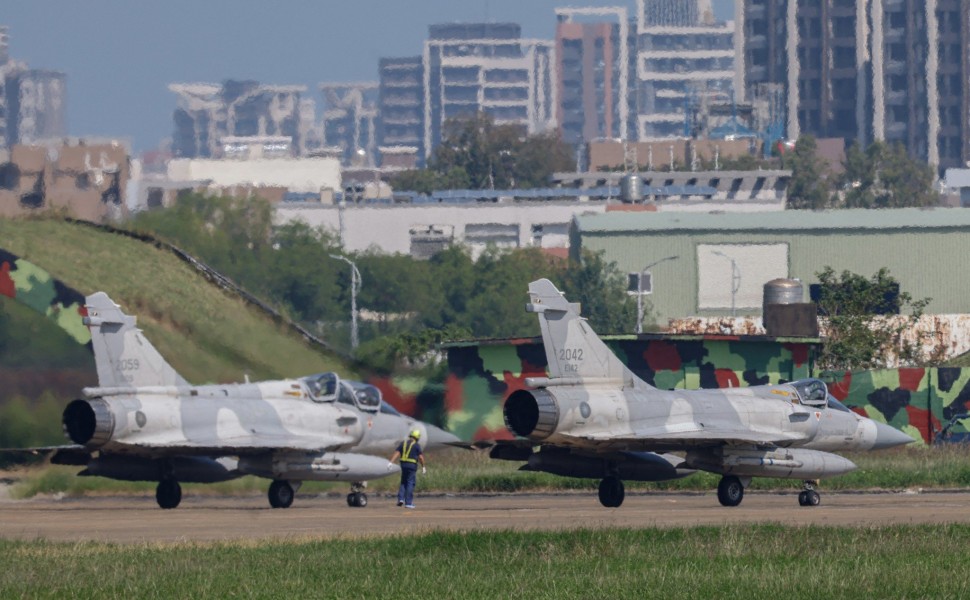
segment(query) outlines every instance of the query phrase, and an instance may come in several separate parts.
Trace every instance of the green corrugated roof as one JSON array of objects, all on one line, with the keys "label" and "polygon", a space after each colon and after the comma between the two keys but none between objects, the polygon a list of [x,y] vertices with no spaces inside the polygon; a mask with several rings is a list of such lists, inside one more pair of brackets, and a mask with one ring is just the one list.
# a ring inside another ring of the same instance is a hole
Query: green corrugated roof
[{"label": "green corrugated roof", "polygon": [[970,228],[970,208],[904,208],[900,209],[854,209],[819,211],[791,210],[767,212],[696,213],[688,212],[615,212],[575,216],[575,222],[579,231],[585,233],[607,232],[612,233],[654,231],[755,231],[759,230],[790,231],[871,229],[876,230],[914,228]]}]

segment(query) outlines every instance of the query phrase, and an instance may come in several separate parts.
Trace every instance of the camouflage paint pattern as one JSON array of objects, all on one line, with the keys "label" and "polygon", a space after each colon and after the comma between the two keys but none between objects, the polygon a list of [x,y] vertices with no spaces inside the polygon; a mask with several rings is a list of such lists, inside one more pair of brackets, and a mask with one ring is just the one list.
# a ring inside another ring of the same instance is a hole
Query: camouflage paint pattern
[{"label": "camouflage paint pattern", "polygon": [[[639,336],[603,336],[604,342],[639,378],[660,389],[711,389],[780,383],[810,377],[815,340],[778,339],[761,336],[671,336],[659,334],[644,334]],[[522,338],[509,340],[446,344],[448,367],[444,396],[446,427],[464,440],[511,439],[511,434],[503,427],[502,406],[509,395],[525,386],[525,377],[548,377],[548,365],[541,338]]]},{"label": "camouflage paint pattern", "polygon": [[90,333],[81,320],[84,303],[84,295],[53,277],[47,271],[0,248],[0,294],[22,303],[51,319],[81,345],[89,344],[91,340]]},{"label": "camouflage paint pattern", "polygon": [[861,415],[892,425],[926,444],[936,443],[945,426],[953,420],[947,437],[956,440],[970,436],[970,419],[953,419],[958,416],[970,412],[970,369],[941,367],[937,368],[907,368],[852,372],[826,372],[821,375],[833,396]]}]

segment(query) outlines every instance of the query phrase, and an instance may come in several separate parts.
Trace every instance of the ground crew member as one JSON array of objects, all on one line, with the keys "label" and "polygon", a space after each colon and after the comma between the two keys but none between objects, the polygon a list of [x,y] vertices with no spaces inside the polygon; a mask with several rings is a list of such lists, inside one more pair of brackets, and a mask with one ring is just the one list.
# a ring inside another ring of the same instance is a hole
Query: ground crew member
[{"label": "ground crew member", "polygon": [[415,508],[413,501],[413,495],[416,482],[416,475],[418,463],[420,463],[423,475],[427,472],[423,453],[418,442],[421,435],[420,431],[415,428],[409,435],[398,447],[390,459],[388,467],[392,467],[395,460],[400,459],[401,479],[397,500],[397,506],[404,506],[410,509]]}]

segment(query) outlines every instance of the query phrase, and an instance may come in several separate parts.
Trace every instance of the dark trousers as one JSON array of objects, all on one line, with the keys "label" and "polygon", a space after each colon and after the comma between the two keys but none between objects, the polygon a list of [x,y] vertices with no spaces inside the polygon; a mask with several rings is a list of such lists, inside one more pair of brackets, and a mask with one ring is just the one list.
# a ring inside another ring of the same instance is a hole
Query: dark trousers
[{"label": "dark trousers", "polygon": [[405,463],[401,465],[401,480],[398,495],[398,502],[403,502],[407,505],[413,505],[413,495],[416,482],[416,478],[417,466],[410,463]]}]

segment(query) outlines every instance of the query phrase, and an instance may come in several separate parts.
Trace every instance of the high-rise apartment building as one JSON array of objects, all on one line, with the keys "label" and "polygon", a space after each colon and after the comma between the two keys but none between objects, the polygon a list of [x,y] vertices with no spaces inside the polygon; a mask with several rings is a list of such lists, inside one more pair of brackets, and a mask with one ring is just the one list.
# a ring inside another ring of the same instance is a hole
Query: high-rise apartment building
[{"label": "high-rise apartment building", "polygon": [[0,25],[0,146],[8,146],[20,143],[27,144],[63,137],[67,134],[66,121],[66,75],[59,71],[31,69],[24,62],[9,59],[7,27]]},{"label": "high-rise apartment building", "polygon": [[[313,122],[312,114],[309,119],[304,113],[314,110],[314,105],[300,100],[307,87],[300,85],[266,85],[253,81],[228,80],[221,84],[209,83],[170,84],[168,89],[177,95],[178,103],[174,116],[173,153],[179,157],[223,157],[249,145],[238,138],[263,138],[270,153],[300,156],[306,154],[307,125]],[[234,140],[227,143],[226,138]]]},{"label": "high-rise apartment building", "polygon": [[970,68],[967,49],[970,32],[970,1],[960,0],[740,0],[736,5],[736,20],[740,34],[739,67],[744,80],[738,91],[751,96],[760,84],[783,84],[789,139],[806,132],[819,137],[840,137],[866,145],[875,140],[904,143],[910,155],[942,168],[963,166],[970,157],[970,111],[968,107]]},{"label": "high-rise apartment building", "polygon": [[556,8],[556,84],[559,90],[556,116],[560,133],[565,142],[575,145],[601,138],[627,140],[630,136],[630,80],[631,53],[628,16],[626,7],[606,7],[602,8]]},{"label": "high-rise apartment building", "polygon": [[382,58],[379,63],[378,138],[378,148],[383,165],[385,155],[405,153],[424,160],[424,68],[421,56],[396,58]]},{"label": "high-rise apartment building", "polygon": [[342,164],[357,167],[376,165],[377,141],[376,123],[378,112],[377,106],[379,86],[377,82],[360,82],[358,83],[320,83],[319,88],[323,96],[322,134],[324,146],[338,149]]},{"label": "high-rise apartment building", "polygon": [[690,136],[690,106],[705,102],[730,102],[735,78],[735,46],[734,23],[715,20],[709,0],[637,0],[636,47],[636,76],[637,136],[641,141]]},{"label": "high-rise apartment building", "polygon": [[430,26],[423,53],[424,101],[424,154],[428,157],[441,139],[445,123],[449,120],[483,112],[492,116],[497,124],[520,125],[526,133],[537,133],[555,128],[555,84],[553,80],[553,45],[551,41],[522,39],[519,25],[511,23],[455,23]]}]

